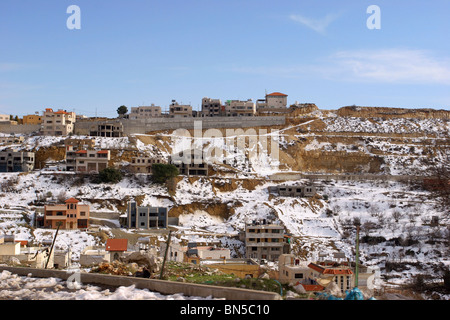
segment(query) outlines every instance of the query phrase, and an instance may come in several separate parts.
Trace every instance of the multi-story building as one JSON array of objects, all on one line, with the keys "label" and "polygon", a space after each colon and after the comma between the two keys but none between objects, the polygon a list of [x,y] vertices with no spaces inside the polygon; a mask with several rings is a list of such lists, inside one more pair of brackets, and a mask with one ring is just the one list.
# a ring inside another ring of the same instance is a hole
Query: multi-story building
[{"label": "multi-story building", "polygon": [[169,117],[174,118],[192,117],[192,106],[188,105],[180,105],[174,100],[173,99],[169,109]]},{"label": "multi-story building", "polygon": [[50,107],[44,110],[41,127],[41,131],[43,135],[65,136],[73,132],[74,126],[75,121],[76,123],[76,114],[73,112],[68,112],[64,110],[53,111]]},{"label": "multi-story building", "polygon": [[159,157],[143,156],[138,156],[140,157],[136,157],[132,158],[131,167],[132,171],[135,173],[146,173],[151,174],[152,172],[152,165],[154,164],[165,163],[167,162],[163,159]]},{"label": "multi-story building", "polygon": [[130,112],[129,119],[133,120],[140,119],[145,119],[156,118],[161,117],[162,111],[161,113],[161,108],[160,106],[156,106],[153,104],[149,106],[132,107]]},{"label": "multi-story building", "polygon": [[2,114],[0,114],[0,123],[3,122],[8,122],[9,124],[10,119],[10,115]]},{"label": "multi-story building", "polygon": [[254,222],[251,224],[245,226],[245,236],[246,258],[251,258],[260,260],[262,259],[270,261],[277,261],[279,256],[285,253],[289,253],[290,246],[287,240],[289,238],[285,234],[284,227],[278,224],[272,223],[266,220]]},{"label": "multi-story building", "polygon": [[202,150],[191,149],[189,150],[182,151],[175,155],[172,155],[169,160],[169,163],[174,165],[178,170],[180,175],[185,175],[192,176],[190,175],[208,176],[208,164],[204,159]]},{"label": "multi-story building", "polygon": [[286,113],[290,111],[287,107],[287,95],[279,92],[275,92],[268,94],[266,94],[265,99],[259,99],[256,104],[258,115],[270,114],[282,114]]},{"label": "multi-story building", "polygon": [[11,135],[9,136],[0,136],[0,144],[6,145],[11,144],[19,144],[23,142],[24,141],[24,137],[22,136],[17,136]]},{"label": "multi-story building", "polygon": [[167,228],[168,222],[168,212],[167,208],[163,207],[138,206],[136,202],[129,202],[127,210],[127,227],[130,228],[146,229],[153,228]]},{"label": "multi-story building", "polygon": [[65,204],[47,205],[44,208],[44,227],[46,228],[57,229],[59,224],[61,229],[67,229],[71,230],[78,229],[85,229],[89,227],[89,222],[90,210],[89,205],[85,205],[79,204],[78,200],[74,198],[71,198],[67,200],[66,199]]},{"label": "multi-story building", "polygon": [[226,116],[225,106],[222,106],[221,100],[219,99],[213,99],[206,97],[205,96],[202,100],[202,109],[201,116],[204,117],[225,116]]},{"label": "multi-story building", "polygon": [[18,151],[15,149],[7,149],[0,152],[0,172],[29,172],[33,170],[35,161],[35,152],[28,152]]},{"label": "multi-story building", "polygon": [[122,122],[118,121],[102,121],[102,122],[94,124],[89,128],[89,136],[110,137],[123,137],[124,133],[124,130]]},{"label": "multi-story building", "polygon": [[246,100],[248,101],[236,100],[227,100],[227,101],[225,105],[225,112],[227,116],[235,117],[244,116],[254,116],[256,112],[256,104],[250,99]]},{"label": "multi-story building", "polygon": [[101,171],[109,166],[110,154],[110,150],[92,150],[84,149],[76,150],[72,145],[66,146],[66,171],[74,171],[82,173],[97,173]]}]

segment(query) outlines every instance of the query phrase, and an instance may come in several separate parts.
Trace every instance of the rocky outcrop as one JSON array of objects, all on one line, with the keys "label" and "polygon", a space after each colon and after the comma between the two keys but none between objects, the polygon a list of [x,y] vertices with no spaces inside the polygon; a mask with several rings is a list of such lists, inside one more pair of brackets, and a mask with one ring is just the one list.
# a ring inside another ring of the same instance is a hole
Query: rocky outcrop
[{"label": "rocky outcrop", "polygon": [[397,108],[379,107],[346,106],[341,108],[337,110],[337,115],[344,117],[360,117],[369,118],[373,117],[386,118],[415,118],[426,119],[433,118],[446,119],[450,119],[450,111],[444,110],[440,110],[424,108],[416,109]]}]

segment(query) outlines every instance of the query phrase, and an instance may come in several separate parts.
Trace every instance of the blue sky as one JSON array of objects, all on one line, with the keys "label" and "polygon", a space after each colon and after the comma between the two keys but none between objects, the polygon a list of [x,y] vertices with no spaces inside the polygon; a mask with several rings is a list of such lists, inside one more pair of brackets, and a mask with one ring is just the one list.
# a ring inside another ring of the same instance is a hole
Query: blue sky
[{"label": "blue sky", "polygon": [[[116,116],[117,106],[124,105],[130,107],[154,104],[167,108],[172,99],[199,108],[203,97],[226,99],[261,99],[266,92],[280,91],[288,95],[288,102],[313,102],[323,109],[335,109],[348,105],[450,109],[450,1],[384,0],[323,1],[213,0],[156,1],[134,0],[0,0],[0,114],[23,115],[43,111],[46,107],[60,108],[91,116]],[[78,5],[81,11],[81,30],[69,30],[65,23],[71,15],[66,12],[69,5]],[[369,30],[365,23],[371,15],[365,11],[371,5],[377,5],[381,12],[381,29]]]}]

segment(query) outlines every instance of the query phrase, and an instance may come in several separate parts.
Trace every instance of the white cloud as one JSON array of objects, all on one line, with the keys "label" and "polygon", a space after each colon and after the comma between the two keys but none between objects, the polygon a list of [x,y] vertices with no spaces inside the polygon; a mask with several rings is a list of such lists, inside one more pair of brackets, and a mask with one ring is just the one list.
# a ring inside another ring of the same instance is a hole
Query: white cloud
[{"label": "white cloud", "polygon": [[333,77],[344,78],[350,80],[366,80],[379,82],[400,83],[429,83],[450,84],[450,60],[436,57],[428,51],[423,50],[401,49],[392,49],[370,50],[348,51],[341,51],[334,54],[330,57],[330,63],[335,66],[329,70],[323,69],[324,73]]},{"label": "white cloud", "polygon": [[325,34],[327,28],[332,22],[336,20],[339,16],[338,14],[327,14],[324,18],[320,19],[313,19],[300,15],[296,15],[292,14],[289,18],[294,21],[306,26],[307,27],[321,34]]}]

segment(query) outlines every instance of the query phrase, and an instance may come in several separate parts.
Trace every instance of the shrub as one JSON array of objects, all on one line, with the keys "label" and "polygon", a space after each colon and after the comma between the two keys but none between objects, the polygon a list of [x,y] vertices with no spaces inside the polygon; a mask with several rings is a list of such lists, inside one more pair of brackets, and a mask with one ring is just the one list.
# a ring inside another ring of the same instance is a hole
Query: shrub
[{"label": "shrub", "polygon": [[174,177],[178,176],[179,173],[177,168],[174,165],[170,164],[153,164],[152,166],[153,180],[154,182],[162,184],[166,182],[168,180]]},{"label": "shrub", "polygon": [[99,172],[99,178],[100,182],[105,183],[116,183],[122,180],[122,176],[121,172],[117,169],[113,168],[106,168]]}]

